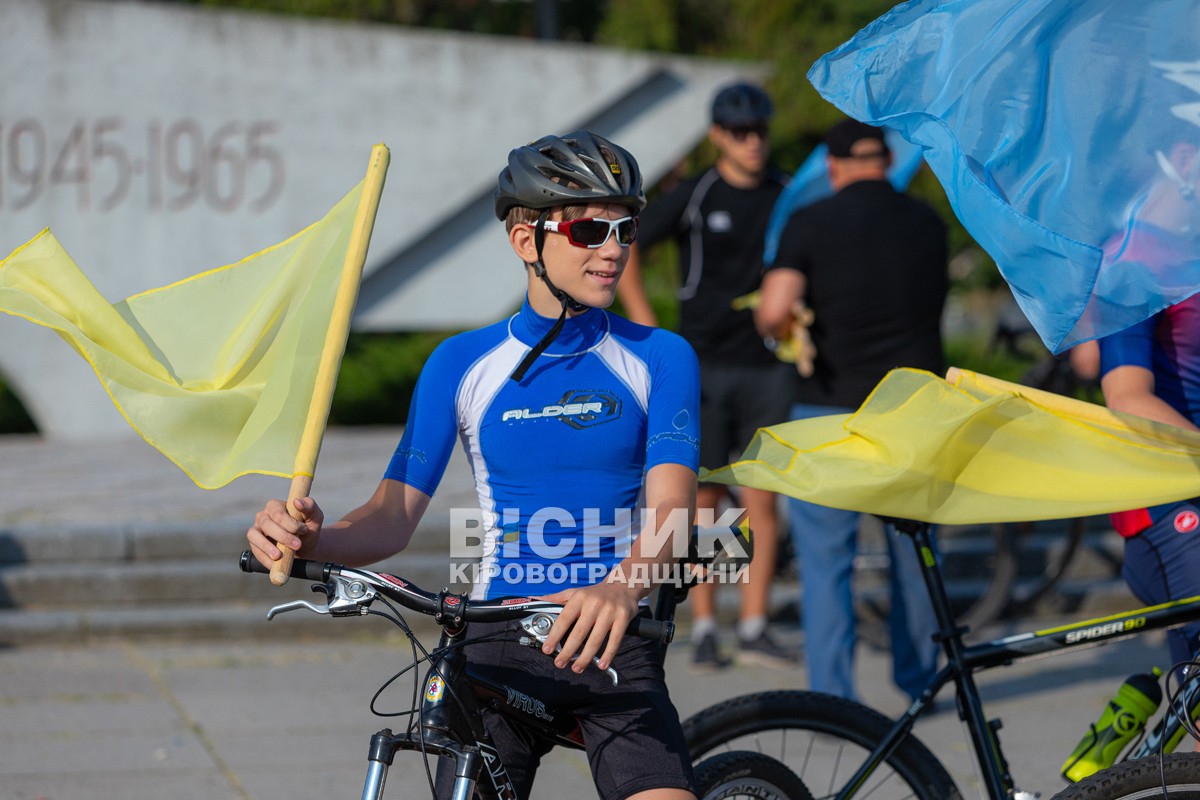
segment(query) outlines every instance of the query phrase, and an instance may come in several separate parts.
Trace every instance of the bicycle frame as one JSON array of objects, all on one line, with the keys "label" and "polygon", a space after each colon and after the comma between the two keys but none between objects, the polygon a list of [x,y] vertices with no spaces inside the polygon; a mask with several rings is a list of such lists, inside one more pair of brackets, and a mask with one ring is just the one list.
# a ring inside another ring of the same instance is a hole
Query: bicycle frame
[{"label": "bicycle frame", "polygon": [[[455,763],[455,783],[452,800],[470,800],[477,790],[481,797],[499,800],[517,800],[516,791],[480,715],[480,702],[494,701],[497,709],[515,720],[535,737],[573,749],[584,749],[574,717],[546,712],[552,706],[469,669],[463,648],[456,646],[465,641],[468,625],[456,627],[444,627],[438,646],[439,656],[432,663],[425,680],[421,701],[420,724],[406,734],[398,735],[385,728],[371,737],[368,772],[362,796],[363,800],[378,800],[382,797],[388,769],[396,752],[409,751],[450,758]],[[489,779],[479,780],[485,770]]]},{"label": "bicycle frame", "polygon": [[[939,628],[937,635],[948,664],[939,671],[837,796],[841,800],[851,797],[913,728],[916,720],[946,684],[954,682],[961,716],[967,725],[989,797],[993,800],[1010,799],[1015,788],[997,735],[998,723],[987,721],[973,674],[1036,656],[1053,654],[1077,647],[1096,645],[1145,632],[1200,619],[1200,596],[1033,632],[1012,635],[984,643],[968,645],[962,640],[966,629],[956,624],[949,597],[932,547],[933,535],[928,524],[897,520],[887,520],[912,538]],[[1169,712],[1133,755],[1156,753],[1159,742],[1176,743],[1181,725]]]},{"label": "bicycle frame", "polygon": [[[470,619],[499,622],[520,619],[533,647],[544,641],[551,622],[547,605],[561,611],[558,605],[528,597],[504,598],[474,604],[466,595],[426,592],[396,576],[295,558],[289,575],[319,583],[328,600],[324,608],[299,599],[273,607],[267,617],[302,608],[336,617],[363,616],[373,601],[382,595],[408,609],[431,616],[442,627],[438,646],[431,656],[416,723],[399,736],[387,727],[372,735],[362,800],[381,800],[389,768],[397,751],[414,751],[450,759],[454,766],[453,800],[472,800],[477,791],[486,800],[517,800],[516,790],[483,722],[481,706],[488,702],[535,737],[549,744],[584,749],[577,720],[569,714],[555,714],[551,705],[469,669],[464,647]],[[693,530],[688,553],[678,564],[697,567],[690,579],[698,580],[702,572],[727,557],[726,568],[746,569],[753,552],[747,533],[732,527]],[[661,658],[674,635],[673,616],[678,603],[685,599],[692,582],[660,586],[654,616],[638,615],[631,622],[626,635],[637,635],[658,643]],[[243,572],[269,572],[246,549],[238,561]],[[538,611],[547,618],[545,630],[539,628]],[[609,668],[614,684],[618,673]],[[485,769],[489,780],[479,780]]]}]

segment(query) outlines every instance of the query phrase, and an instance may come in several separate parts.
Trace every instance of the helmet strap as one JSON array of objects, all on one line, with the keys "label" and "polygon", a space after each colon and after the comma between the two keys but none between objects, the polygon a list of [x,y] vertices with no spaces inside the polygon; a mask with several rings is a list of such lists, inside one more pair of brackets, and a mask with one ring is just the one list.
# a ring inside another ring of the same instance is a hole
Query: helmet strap
[{"label": "helmet strap", "polygon": [[555,298],[562,304],[564,308],[579,313],[586,310],[588,306],[581,304],[564,291],[555,286],[551,281],[546,270],[543,259],[543,251],[546,233],[544,225],[549,215],[549,209],[540,212],[534,231],[537,259],[531,265],[537,275],[547,287]]},{"label": "helmet strap", "polygon": [[555,286],[550,280],[542,258],[545,236],[544,224],[548,217],[550,210],[543,210],[539,215],[534,231],[537,259],[530,265],[554,296],[563,305],[560,316],[551,328],[536,345],[529,351],[509,377],[518,383],[522,381],[527,371],[537,359],[559,335],[564,325],[568,309],[577,313],[586,310],[588,306],[581,304],[564,291]]}]

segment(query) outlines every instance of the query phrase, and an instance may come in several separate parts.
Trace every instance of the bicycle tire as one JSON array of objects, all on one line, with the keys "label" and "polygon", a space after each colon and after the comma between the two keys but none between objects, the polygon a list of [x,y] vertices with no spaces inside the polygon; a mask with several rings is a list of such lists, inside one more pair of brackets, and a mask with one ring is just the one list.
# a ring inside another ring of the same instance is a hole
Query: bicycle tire
[{"label": "bicycle tire", "polygon": [[[1163,758],[1161,775],[1159,756],[1153,756],[1118,763],[1066,788],[1055,795],[1052,800],[1152,800],[1165,797],[1171,800],[1200,800],[1200,752],[1169,754]],[[1164,775],[1167,790],[1164,795]]]},{"label": "bicycle tire", "polygon": [[699,800],[733,800],[741,798],[757,798],[761,800],[813,800],[812,794],[797,775],[779,761],[763,754],[749,751],[730,751],[711,756],[695,766],[696,789]]},{"label": "bicycle tire", "polygon": [[[894,723],[877,711],[847,699],[814,692],[785,690],[757,693],[731,698],[694,714],[682,724],[693,760],[717,751],[747,750],[771,756],[793,771],[818,800],[836,795]],[[918,800],[961,800],[961,794],[941,762],[911,733],[899,744],[861,788],[858,795],[877,800],[912,797]]]}]

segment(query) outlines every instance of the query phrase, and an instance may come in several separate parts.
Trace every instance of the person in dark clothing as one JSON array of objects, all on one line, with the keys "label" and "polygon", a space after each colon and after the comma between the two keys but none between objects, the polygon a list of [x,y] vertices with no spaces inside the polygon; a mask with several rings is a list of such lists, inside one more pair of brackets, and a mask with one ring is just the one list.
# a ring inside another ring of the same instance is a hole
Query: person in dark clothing
[{"label": "person in dark clothing", "polygon": [[[639,238],[619,289],[619,297],[633,322],[656,325],[640,276],[638,251],[670,238],[678,243],[681,281],[680,333],[696,350],[701,366],[701,466],[711,469],[730,463],[758,428],[786,421],[796,376],[794,367],[778,361],[755,330],[752,310],[735,307],[735,301],[757,290],[761,282],[763,241],[770,212],[788,178],[769,164],[768,124],[774,110],[770,98],[761,88],[740,82],[720,90],[714,98],[709,136],[719,153],[715,166],[681,183],[649,205],[640,218]],[[747,581],[741,584],[741,602],[737,634],[739,660],[768,666],[791,667],[798,663],[798,654],[780,645],[767,631],[767,606],[778,544],[778,519],[775,493],[742,487],[736,500],[748,513],[756,548]],[[718,649],[714,586],[706,583],[693,592],[693,665],[703,669],[723,667],[731,663]],[[725,486],[701,483],[697,500],[698,518],[715,511],[727,495]]]},{"label": "person in dark clothing", "polygon": [[[763,335],[787,339],[800,303],[811,313],[810,333],[816,353],[812,376],[799,382],[792,420],[856,410],[892,367],[915,367],[941,374],[944,366],[940,328],[943,306],[948,289],[946,228],[932,208],[895,190],[886,178],[891,155],[880,129],[847,119],[827,132],[827,168],[835,194],[798,211],[789,221],[780,240],[777,258],[765,276],[756,321]],[[856,639],[851,580],[860,514],[790,499],[788,513],[801,576],[807,661],[812,689],[854,698],[854,650]],[[891,557],[892,600],[889,621],[893,654],[893,679],[911,697],[917,696],[935,670],[938,649],[932,637],[936,625],[911,546],[888,525],[887,538]]]}]

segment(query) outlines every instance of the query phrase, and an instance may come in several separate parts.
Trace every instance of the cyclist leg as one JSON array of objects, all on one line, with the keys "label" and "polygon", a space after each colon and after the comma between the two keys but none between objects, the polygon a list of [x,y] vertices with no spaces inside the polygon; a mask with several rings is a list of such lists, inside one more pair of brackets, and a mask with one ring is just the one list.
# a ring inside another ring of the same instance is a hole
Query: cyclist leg
[{"label": "cyclist leg", "polygon": [[888,619],[893,661],[893,679],[896,685],[912,699],[918,697],[936,672],[939,647],[934,637],[938,626],[911,539],[898,531],[891,525],[887,525],[885,533],[890,557],[890,572],[891,602]]},{"label": "cyclist leg", "polygon": [[[771,588],[775,577],[781,523],[777,493],[742,486],[738,491],[739,503],[746,509],[754,540],[754,555],[747,577],[740,586],[741,603],[738,623],[739,659],[772,667],[791,668],[799,662],[799,653],[779,643],[767,630]],[[787,421],[798,375],[792,365],[781,363],[740,368],[741,375],[736,420],[736,445],[739,451],[752,441],[757,430]]]},{"label": "cyclist leg", "polygon": [[691,761],[679,718],[668,692],[659,647],[655,642],[626,636],[612,664],[620,676],[620,683],[614,687],[606,674],[592,668],[561,681],[562,701],[575,712],[580,724],[595,785],[601,800],[623,800],[644,795],[664,800],[691,796],[694,784]]},{"label": "cyclist leg", "polygon": [[[1125,541],[1125,555],[1122,573],[1132,592],[1145,603],[1154,604],[1200,595],[1200,503],[1186,502],[1171,508],[1149,527]],[[1200,637],[1200,622],[1168,630],[1167,637],[1173,663],[1190,660]]]},{"label": "cyclist leg", "polygon": [[[710,470],[728,464],[730,455],[735,446],[734,407],[738,385],[723,365],[701,361],[700,425],[701,435],[700,465]],[[698,668],[710,669],[728,666],[730,660],[719,651],[716,615],[716,585],[705,582],[697,585],[688,593],[693,622],[691,638],[694,646],[693,663]],[[720,484],[700,483],[697,492],[698,524],[706,525],[715,523],[717,509],[722,499],[728,496],[728,488]]]}]

